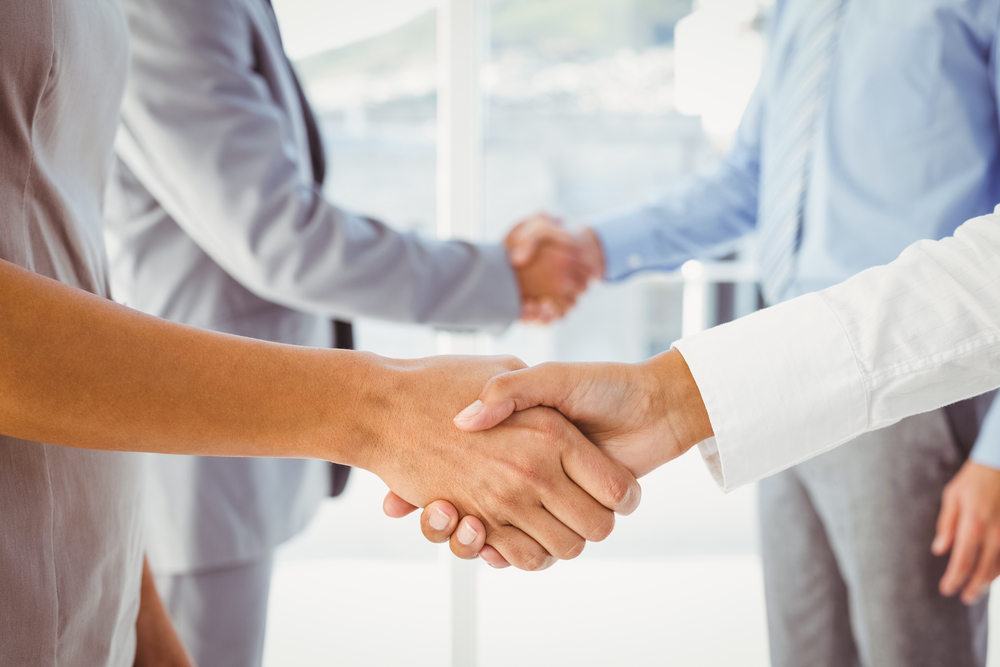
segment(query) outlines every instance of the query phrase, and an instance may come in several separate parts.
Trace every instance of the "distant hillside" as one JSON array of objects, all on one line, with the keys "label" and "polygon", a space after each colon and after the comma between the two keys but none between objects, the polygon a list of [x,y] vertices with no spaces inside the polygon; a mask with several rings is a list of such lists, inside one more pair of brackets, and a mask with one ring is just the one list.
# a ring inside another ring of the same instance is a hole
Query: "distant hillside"
[{"label": "distant hillside", "polygon": [[397,71],[401,69],[433,69],[436,65],[436,13],[431,11],[391,32],[304,59],[297,63],[297,68],[307,81],[346,77],[359,74],[378,75]]},{"label": "distant hillside", "polygon": [[[541,58],[566,59],[600,56],[625,47],[641,47],[672,42],[673,27],[678,20],[691,11],[691,0],[494,0],[491,18],[492,49],[497,53],[512,49],[528,49]],[[432,11],[389,33],[299,61],[300,72],[309,80],[355,75],[361,73],[375,75],[403,69],[434,68],[436,60],[436,14]]]}]

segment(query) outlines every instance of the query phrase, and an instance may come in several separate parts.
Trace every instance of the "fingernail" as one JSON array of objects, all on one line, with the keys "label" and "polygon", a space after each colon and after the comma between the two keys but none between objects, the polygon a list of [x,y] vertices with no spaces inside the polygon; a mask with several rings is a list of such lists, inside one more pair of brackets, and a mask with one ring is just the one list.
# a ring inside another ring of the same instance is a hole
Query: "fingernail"
[{"label": "fingernail", "polygon": [[435,508],[430,517],[429,522],[432,528],[439,531],[445,530],[448,526],[450,522],[450,517],[440,509]]},{"label": "fingernail", "polygon": [[457,415],[454,419],[455,422],[462,422],[471,420],[481,412],[484,406],[481,400],[477,400]]},{"label": "fingernail", "polygon": [[457,533],[457,538],[460,543],[467,546],[474,542],[478,535],[479,534],[466,523],[460,526]]},{"label": "fingernail", "polygon": [[937,536],[934,540],[932,544],[932,550],[935,554],[939,554],[944,548],[945,544],[945,540],[944,536]]}]

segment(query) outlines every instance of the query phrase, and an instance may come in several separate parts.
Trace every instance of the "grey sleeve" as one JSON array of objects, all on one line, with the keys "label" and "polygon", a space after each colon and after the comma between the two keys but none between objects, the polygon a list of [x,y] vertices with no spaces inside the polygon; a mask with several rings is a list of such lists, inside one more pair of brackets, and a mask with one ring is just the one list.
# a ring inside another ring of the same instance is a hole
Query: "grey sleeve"
[{"label": "grey sleeve", "polygon": [[502,327],[517,317],[519,306],[517,283],[502,246],[430,240],[398,232],[374,220],[352,214],[326,201],[312,181],[286,110],[277,102],[273,83],[260,73],[264,45],[243,8],[228,0],[127,0],[125,4],[133,36],[133,69],[124,102],[117,150],[120,158],[185,231],[222,268],[252,292],[272,302],[323,315],[362,316],[456,328]]}]

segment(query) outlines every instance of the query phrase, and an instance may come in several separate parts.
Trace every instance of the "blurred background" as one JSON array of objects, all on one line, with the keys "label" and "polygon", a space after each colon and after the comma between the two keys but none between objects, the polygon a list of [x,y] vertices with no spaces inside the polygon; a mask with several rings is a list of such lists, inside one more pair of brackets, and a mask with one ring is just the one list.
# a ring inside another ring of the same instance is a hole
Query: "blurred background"
[{"label": "blurred background", "polygon": [[[517,220],[541,210],[561,215],[572,228],[663,191],[726,152],[761,69],[771,2],[764,0],[492,0],[482,35],[484,216],[482,238],[497,242]],[[615,533],[604,543],[588,545],[583,557],[539,574],[477,567],[478,664],[484,667],[550,665],[737,665],[752,667],[768,665],[762,582],[756,547],[756,490],[752,487],[722,495],[694,452],[642,480],[644,502],[632,517],[620,517]],[[320,115],[332,171],[326,185],[334,202],[405,229],[436,233],[437,78],[437,3],[433,0],[274,0],[287,48]],[[449,640],[446,549],[424,542],[415,516],[396,522],[381,515],[384,484],[370,473],[355,471],[344,497],[328,501],[307,532],[281,550],[273,584],[264,662],[270,667],[328,665],[445,665]],[[682,334],[685,292],[697,295],[698,311],[687,314],[686,326],[710,326],[752,311],[756,305],[755,284],[726,282],[753,252],[752,239],[729,256],[675,274],[646,276],[620,285],[594,285],[566,320],[548,328],[517,325],[484,345],[493,352],[515,354],[530,364],[549,360],[637,362],[666,349]],[[427,356],[438,352],[437,334],[426,328],[357,321],[358,347],[391,357]],[[708,276],[692,293],[691,276]]]}]

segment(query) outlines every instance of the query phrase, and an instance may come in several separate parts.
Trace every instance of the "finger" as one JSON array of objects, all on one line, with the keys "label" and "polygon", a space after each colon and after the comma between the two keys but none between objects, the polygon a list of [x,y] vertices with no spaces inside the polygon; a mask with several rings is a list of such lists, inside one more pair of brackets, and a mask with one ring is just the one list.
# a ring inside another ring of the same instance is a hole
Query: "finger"
[{"label": "finger", "polygon": [[1000,535],[995,527],[991,527],[986,533],[984,537],[976,568],[962,592],[962,601],[968,605],[974,604],[987,589],[993,578],[992,574],[1000,548]]},{"label": "finger", "polygon": [[[562,521],[554,516],[546,507],[536,506],[525,506],[510,521],[536,542],[549,554],[555,558],[562,560],[570,560],[575,558],[583,552],[586,544],[586,539],[571,529]],[[586,495],[577,488],[577,493],[582,496]]]},{"label": "finger", "polygon": [[[588,541],[597,542],[604,540],[613,530],[615,523],[614,513],[585,491],[567,476],[554,489],[543,491],[542,498],[545,510],[574,534]],[[539,537],[533,530],[525,529],[553,555],[565,560],[573,557],[560,552],[556,546]]]},{"label": "finger", "polygon": [[538,248],[541,244],[539,237],[532,234],[520,234],[513,245],[509,247],[509,257],[511,264],[514,268],[521,268],[527,265],[535,258]]},{"label": "finger", "polygon": [[539,366],[498,375],[489,381],[478,399],[456,416],[454,422],[459,429],[472,432],[491,428],[506,419],[517,410],[524,410],[541,405],[558,408],[576,385],[572,370],[563,366],[561,370],[544,364]]},{"label": "finger", "polygon": [[969,576],[975,563],[982,538],[982,525],[967,515],[963,515],[960,520],[948,565],[940,583],[940,590],[943,595],[950,596],[956,593]]},{"label": "finger", "polygon": [[462,519],[457,528],[451,536],[450,547],[453,554],[462,559],[473,559],[477,557],[485,544],[487,536],[487,531],[483,524],[477,517],[467,516]]},{"label": "finger", "polygon": [[623,466],[609,457],[578,432],[578,438],[562,451],[563,468],[568,476],[584,491],[605,507],[617,513],[625,515],[631,514],[638,506],[641,499],[641,487],[633,475]]},{"label": "finger", "polygon": [[459,516],[456,508],[447,501],[439,500],[431,503],[425,508],[421,515],[421,530],[426,539],[434,543],[442,543],[448,541],[456,529],[459,522]]},{"label": "finger", "polygon": [[579,242],[573,235],[561,228],[561,221],[544,215],[539,215],[515,227],[510,233],[505,241],[510,255],[510,261],[515,268],[520,268],[531,262],[536,256],[541,247],[547,245],[556,245],[579,252]]},{"label": "finger", "polygon": [[943,555],[951,549],[959,519],[959,506],[946,491],[942,499],[942,507],[937,522],[936,534],[932,546],[932,553],[939,556]]},{"label": "finger", "polygon": [[410,514],[418,508],[404,500],[390,490],[385,497],[383,504],[383,510],[385,514],[391,518],[402,518]]},{"label": "finger", "polygon": [[536,541],[518,528],[510,525],[491,529],[487,538],[487,547],[491,546],[508,563],[519,569],[531,571],[538,571],[550,567],[557,559],[552,556]]},{"label": "finger", "polygon": [[486,544],[481,550],[479,554],[482,560],[495,569],[504,569],[510,567],[510,563],[490,544]]}]

